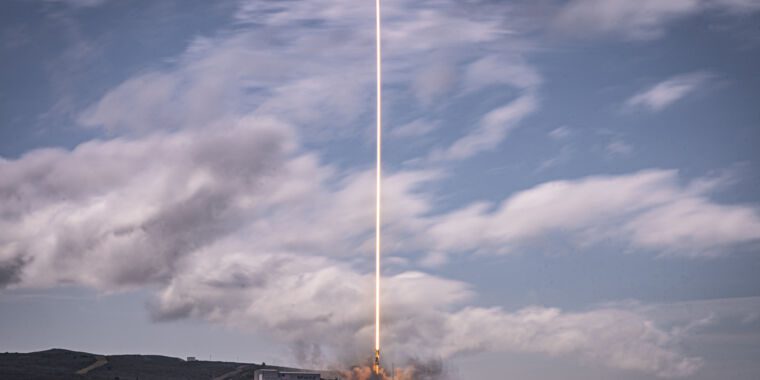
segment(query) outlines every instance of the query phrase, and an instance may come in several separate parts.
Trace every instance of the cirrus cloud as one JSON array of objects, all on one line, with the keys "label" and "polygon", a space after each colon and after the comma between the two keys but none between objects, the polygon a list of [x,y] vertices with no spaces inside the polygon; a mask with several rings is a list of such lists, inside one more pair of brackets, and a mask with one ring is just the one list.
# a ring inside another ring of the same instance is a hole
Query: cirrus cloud
[{"label": "cirrus cloud", "polygon": [[653,86],[634,95],[626,101],[626,105],[631,108],[636,108],[640,107],[649,109],[651,111],[659,111],[669,106],[696,91],[707,83],[713,76],[709,73],[700,71],[686,74],[678,75],[658,83]]}]

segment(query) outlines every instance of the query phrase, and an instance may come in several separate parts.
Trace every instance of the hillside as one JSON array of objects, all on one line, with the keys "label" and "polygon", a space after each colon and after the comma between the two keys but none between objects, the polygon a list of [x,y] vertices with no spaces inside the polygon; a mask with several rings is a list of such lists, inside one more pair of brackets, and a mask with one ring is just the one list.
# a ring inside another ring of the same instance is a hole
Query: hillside
[{"label": "hillside", "polygon": [[[263,367],[256,364],[210,361],[196,361],[188,362],[178,358],[154,355],[102,355],[58,349],[27,353],[0,353],[0,379],[7,380],[93,379],[112,380],[197,380],[228,380],[253,379],[253,371]],[[279,368],[271,365],[265,368]]]}]

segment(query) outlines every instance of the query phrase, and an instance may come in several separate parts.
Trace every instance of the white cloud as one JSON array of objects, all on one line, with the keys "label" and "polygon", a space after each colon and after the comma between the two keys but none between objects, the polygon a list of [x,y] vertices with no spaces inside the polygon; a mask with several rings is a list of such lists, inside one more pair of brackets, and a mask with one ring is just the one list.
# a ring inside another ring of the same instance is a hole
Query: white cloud
[{"label": "white cloud", "polygon": [[[212,37],[197,37],[186,51],[167,69],[149,71],[131,78],[110,91],[80,115],[79,122],[86,126],[106,129],[114,133],[144,133],[159,129],[173,130],[202,127],[255,110],[256,115],[272,116],[295,125],[306,139],[328,140],[353,135],[359,118],[373,112],[374,29],[366,27],[374,15],[371,5],[358,6],[346,1],[281,2],[276,5],[252,1],[242,3],[236,18],[246,27],[224,32]],[[433,6],[407,1],[384,5],[384,68],[386,85],[398,90],[399,97],[414,96],[425,105],[432,105],[443,95],[459,92],[459,65],[478,58],[477,47],[497,46],[519,64],[513,73],[491,73],[500,77],[515,77],[511,81],[537,81],[537,74],[524,60],[525,48],[514,43],[503,49],[506,27],[500,15],[474,15],[465,18],[455,14],[457,2],[437,3]],[[471,83],[470,90],[486,84]],[[524,72],[526,79],[515,79]],[[321,20],[307,24],[305,20]]]},{"label": "white cloud", "polygon": [[[139,139],[89,143],[71,152],[42,150],[16,161],[3,162],[3,195],[17,202],[3,202],[3,248],[33,256],[21,269],[21,286],[49,286],[57,282],[82,284],[106,290],[152,283],[161,290],[151,309],[155,318],[163,320],[192,317],[267,334],[281,341],[325,344],[323,357],[302,359],[357,362],[356,349],[372,335],[372,315],[360,300],[371,300],[372,274],[354,254],[344,257],[335,241],[348,243],[371,229],[371,209],[359,206],[371,203],[371,173],[355,173],[332,187],[334,171],[317,163],[311,155],[294,152],[287,128],[276,123],[258,123],[247,120],[230,132],[184,132]],[[592,361],[600,365],[668,377],[689,375],[699,368],[701,360],[681,354],[676,346],[683,330],[677,334],[661,328],[643,313],[615,306],[570,313],[555,308],[531,307],[511,312],[496,308],[463,307],[475,294],[467,284],[418,272],[389,273],[384,283],[386,352],[411,352],[448,357],[482,351],[533,352]],[[476,206],[446,216],[449,223],[475,222],[452,229],[450,238],[478,238],[487,245],[499,224],[513,230],[510,239],[537,233],[552,226],[572,228],[573,223],[591,224],[622,208],[639,209],[633,200],[656,206],[680,195],[671,172],[652,172],[617,178],[594,178],[574,183],[552,183],[514,196],[500,208],[506,217],[482,218],[489,206]],[[431,208],[426,197],[414,193],[414,185],[434,177],[429,174],[401,173],[389,177],[389,225],[404,231],[424,231],[427,221],[420,218]],[[150,165],[153,152],[162,152],[161,165]],[[38,179],[36,186],[26,186],[32,177]]]},{"label": "white cloud", "polygon": [[554,21],[555,27],[565,33],[574,33],[584,35],[612,35],[634,40],[650,40],[663,36],[671,22],[706,11],[724,11],[736,13],[746,13],[760,10],[760,3],[754,0],[641,0],[637,1],[617,0],[573,0],[566,4],[558,13]]},{"label": "white cloud", "polygon": [[506,105],[493,110],[482,117],[478,126],[473,130],[453,143],[445,150],[433,152],[431,158],[435,160],[459,160],[471,157],[481,152],[493,150],[506,138],[510,131],[519,126],[519,122],[533,112],[537,107],[537,101],[534,95],[528,94],[518,98]]},{"label": "white cloud", "polygon": [[616,140],[609,143],[605,148],[607,152],[613,155],[620,155],[625,156],[631,154],[633,151],[633,147],[629,144],[621,140]]},{"label": "white cloud", "polygon": [[[153,71],[130,78],[112,90],[83,113],[79,120],[84,126],[101,127],[117,133],[143,132],[208,127],[213,124],[254,110],[259,116],[272,116],[293,123],[312,132],[304,135],[310,138],[326,132],[338,134],[367,109],[371,82],[370,57],[365,57],[355,47],[361,44],[365,36],[358,34],[337,44],[333,41],[329,30],[310,34],[292,35],[287,32],[277,32],[293,44],[289,49],[278,47],[264,34],[246,29],[228,36],[196,39],[171,70]],[[330,46],[332,54],[319,60],[309,60],[317,46]],[[324,96],[328,91],[332,96]]]},{"label": "white cloud", "polygon": [[[285,123],[248,116],[230,125],[219,124],[214,128],[153,134],[138,138],[87,142],[70,151],[55,149],[33,151],[19,159],[0,162],[0,271],[2,283],[18,282],[20,286],[53,286],[63,283],[76,283],[107,290],[127,288],[165,281],[173,276],[176,265],[185,257],[210,244],[231,244],[242,240],[247,250],[256,253],[279,253],[349,257],[372,250],[373,205],[374,173],[370,170],[338,170],[322,163],[315,154],[298,151],[295,131]],[[431,199],[417,190],[420,185],[440,177],[439,173],[428,171],[388,172],[385,179],[387,205],[384,210],[388,251],[399,251],[422,226],[421,216],[431,209]]]},{"label": "white cloud", "polygon": [[[324,142],[360,135],[361,120],[372,113],[373,59],[372,30],[365,27],[374,15],[370,6],[357,7],[347,2],[285,2],[276,6],[254,1],[243,2],[237,16],[240,23],[254,25],[210,37],[197,38],[169,69],[149,71],[129,79],[110,91],[80,115],[79,122],[87,127],[104,128],[115,134],[143,134],[160,129],[167,130],[202,128],[233,121],[241,114],[273,117],[296,126],[302,139]],[[432,106],[445,94],[447,99],[455,99],[456,95],[494,85],[515,87],[521,97],[511,104],[494,110],[483,118],[478,126],[447,149],[436,154],[446,159],[461,159],[495,148],[524,116],[537,108],[534,92],[541,82],[541,76],[525,60],[526,49],[517,36],[508,33],[501,15],[474,12],[465,17],[459,16],[456,2],[438,3],[433,7],[415,2],[399,2],[384,7],[384,60],[385,81],[395,99],[414,97],[425,106]],[[421,135],[432,131],[432,125],[418,123],[391,131],[391,136]],[[482,58],[479,52],[490,46],[500,53]],[[303,23],[317,18],[321,23]],[[461,70],[465,72],[463,81],[459,78]]]},{"label": "white cloud", "polygon": [[437,217],[429,226],[430,243],[437,251],[450,252],[473,251],[489,253],[509,252],[535,239],[558,234],[565,234],[583,244],[608,239],[626,242],[640,248],[686,256],[707,256],[726,253],[726,249],[734,245],[760,240],[760,215],[754,207],[716,204],[707,198],[708,186],[680,185],[676,171],[651,170],[618,176],[594,176],[572,181],[552,181],[515,194],[496,205],[477,201],[467,207]]},{"label": "white cloud", "polygon": [[[297,151],[293,130],[279,122],[246,118],[227,128],[157,134],[141,138],[88,142],[71,151],[52,149],[34,151],[17,160],[0,162],[0,261],[5,285],[16,282],[18,286],[54,286],[61,283],[76,283],[107,290],[127,288],[171,280],[184,259],[214,244],[258,254],[276,254],[353,258],[358,253],[371,253],[373,217],[372,205],[374,176],[371,170],[341,172],[319,162],[315,155]],[[445,262],[445,255],[464,252],[502,253],[561,232],[584,244],[609,238],[658,253],[686,256],[706,256],[726,254],[732,246],[760,240],[760,217],[754,207],[743,205],[721,205],[707,198],[715,186],[702,179],[681,186],[675,171],[651,170],[626,175],[589,177],[571,181],[548,182],[510,196],[498,205],[480,202],[443,214],[434,214],[434,194],[419,190],[422,185],[440,178],[440,173],[419,171],[388,173],[386,180],[386,252],[427,252],[427,266]]]},{"label": "white cloud", "polygon": [[704,255],[720,255],[723,251],[722,247],[738,243],[760,240],[760,220],[756,211],[750,208],[715,204],[699,196],[685,196],[643,213],[625,225],[624,230],[630,231],[632,243],[642,247],[649,247],[679,254],[699,256]]},{"label": "white cloud", "polygon": [[[413,52],[423,52],[427,53],[441,48],[458,47],[499,40],[504,35],[504,29],[498,18],[484,19],[476,19],[465,17],[460,17],[455,14],[437,11],[436,8],[417,8],[410,5],[414,3],[407,3],[394,9],[383,8],[384,15],[383,19],[384,29],[383,40],[390,59],[395,58],[397,54],[409,54]],[[439,5],[451,6],[455,3],[444,3]]]},{"label": "white cloud", "polygon": [[626,101],[626,105],[631,108],[640,107],[647,108],[651,111],[659,111],[671,105],[702,87],[709,81],[712,76],[708,73],[704,72],[693,72],[693,73],[678,75],[661,82],[634,95]]},{"label": "white cloud", "polygon": [[571,136],[573,132],[571,128],[566,126],[561,126],[549,132],[548,135],[551,138],[555,140],[562,140],[566,139]]},{"label": "white cloud", "polygon": [[542,83],[542,78],[533,67],[521,61],[519,57],[515,58],[504,57],[493,55],[489,55],[478,60],[468,65],[465,72],[465,85],[468,90],[476,89],[493,85],[506,85],[522,89],[530,89],[538,87]]},{"label": "white cloud", "polygon": [[552,355],[576,355],[590,362],[603,363],[608,367],[647,372],[662,377],[683,377],[695,373],[702,365],[702,359],[684,356],[667,348],[676,342],[672,335],[656,327],[653,322],[636,313],[626,310],[609,308],[597,309],[585,312],[563,312],[557,308],[529,307],[513,313],[506,313],[500,309],[467,308],[453,314],[447,323],[449,334],[445,334],[444,350],[490,350],[540,352]]},{"label": "white cloud", "polygon": [[723,298],[683,301],[671,303],[643,304],[638,302],[612,303],[607,307],[630,309],[647,316],[649,318],[660,321],[664,324],[675,324],[690,320],[695,321],[702,321],[706,320],[710,322],[694,327],[720,326],[721,323],[730,323],[741,320],[745,324],[750,325],[754,322],[750,318],[760,310],[760,297],[735,297],[733,298]]},{"label": "white cloud", "polygon": [[58,3],[62,4],[67,5],[74,8],[80,8],[93,7],[101,5],[109,0],[44,0],[50,3]]},{"label": "white cloud", "polygon": [[760,10],[760,1],[754,0],[705,0],[704,3],[706,7],[716,9],[723,10],[734,13],[747,13],[754,12]]},{"label": "white cloud", "polygon": [[53,286],[63,283],[74,283],[105,289],[139,286],[164,280],[171,276],[175,265],[183,256],[235,230],[243,209],[237,205],[245,196],[254,197],[262,188],[262,179],[285,162],[295,146],[292,129],[273,121],[244,119],[222,130],[155,135],[139,140],[121,139],[88,142],[71,151],[48,149],[34,151],[17,160],[0,162],[0,231],[0,261],[21,258],[25,264],[21,269],[20,284],[24,286]]},{"label": "white cloud", "polygon": [[650,39],[658,37],[664,33],[667,23],[673,20],[698,11],[701,3],[699,0],[670,0],[666,1],[652,0],[646,0],[633,2],[625,0],[574,0],[569,3],[560,11],[555,22],[561,30],[585,34],[618,34],[631,39]]}]

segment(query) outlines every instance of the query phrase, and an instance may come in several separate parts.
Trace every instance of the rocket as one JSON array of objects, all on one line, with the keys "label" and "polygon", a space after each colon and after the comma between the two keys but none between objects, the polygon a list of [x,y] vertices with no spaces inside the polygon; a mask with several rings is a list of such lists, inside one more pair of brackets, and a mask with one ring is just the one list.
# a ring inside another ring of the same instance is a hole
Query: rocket
[{"label": "rocket", "polygon": [[372,371],[373,370],[373,375],[379,375],[380,373],[380,351],[381,350],[377,349],[375,350],[375,354]]}]

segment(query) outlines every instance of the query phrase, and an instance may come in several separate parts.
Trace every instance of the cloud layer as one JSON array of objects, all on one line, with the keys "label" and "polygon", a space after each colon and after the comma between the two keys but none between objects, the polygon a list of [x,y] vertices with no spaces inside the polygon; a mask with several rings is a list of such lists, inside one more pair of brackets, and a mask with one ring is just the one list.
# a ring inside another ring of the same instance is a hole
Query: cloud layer
[{"label": "cloud layer", "polygon": [[736,13],[751,13],[760,10],[759,2],[748,0],[671,0],[667,1],[645,0],[634,2],[623,0],[572,0],[559,11],[555,20],[555,26],[562,31],[585,35],[617,36],[632,40],[649,40],[658,38],[664,35],[671,23],[697,13],[709,10],[714,11]]},{"label": "cloud layer", "polygon": [[[351,348],[360,346],[372,333],[371,314],[363,300],[371,299],[370,257],[372,213],[362,206],[371,203],[371,172],[343,172],[321,163],[317,157],[299,147],[293,130],[280,122],[245,118],[222,130],[208,129],[156,134],[139,138],[89,142],[71,151],[41,150],[2,164],[2,254],[5,284],[32,287],[78,284],[108,291],[152,285],[161,289],[150,309],[155,319],[199,318],[265,334],[288,343],[330,342],[318,355],[301,354],[305,363],[360,362]],[[388,255],[415,247],[420,252],[463,253],[510,253],[545,235],[562,231],[585,243],[607,236],[656,251],[682,255],[719,254],[723,246],[760,239],[760,221],[751,207],[718,205],[707,197],[714,184],[707,180],[681,184],[675,171],[653,170],[618,176],[600,176],[547,183],[514,194],[495,206],[480,202],[448,213],[434,213],[431,196],[418,187],[439,177],[433,172],[396,172],[387,177],[389,240],[400,244],[387,246]],[[615,368],[638,370],[666,377],[690,375],[700,366],[700,359],[682,355],[677,349],[678,337],[634,309],[604,307],[575,313],[544,307],[531,307],[511,312],[500,309],[465,306],[476,296],[468,284],[409,269],[388,271],[384,289],[387,308],[384,333],[393,351],[448,357],[485,350],[532,352],[575,357]],[[714,228],[714,219],[721,219],[725,228]]]}]

